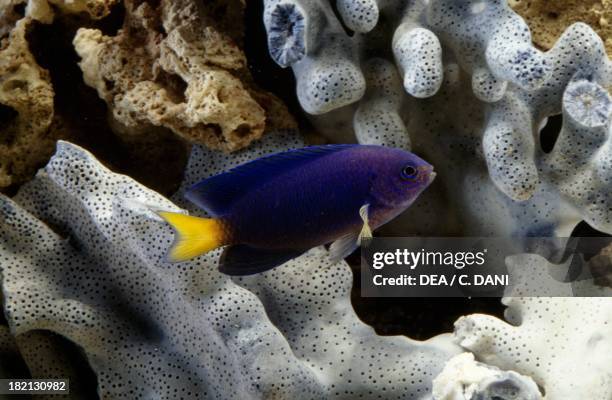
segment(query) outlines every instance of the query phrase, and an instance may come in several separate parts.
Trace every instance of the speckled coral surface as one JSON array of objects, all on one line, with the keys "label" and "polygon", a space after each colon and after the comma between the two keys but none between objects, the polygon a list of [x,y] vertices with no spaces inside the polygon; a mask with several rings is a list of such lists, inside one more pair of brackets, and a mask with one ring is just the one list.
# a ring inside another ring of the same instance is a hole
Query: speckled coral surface
[{"label": "speckled coral surface", "polygon": [[609,297],[583,298],[560,297],[556,298],[514,298],[505,298],[507,323],[491,316],[476,314],[461,318],[455,323],[455,338],[460,345],[471,351],[483,362],[530,376],[543,388],[546,400],[585,399],[610,399],[612,395],[612,374],[610,367],[612,360],[612,303]]}]

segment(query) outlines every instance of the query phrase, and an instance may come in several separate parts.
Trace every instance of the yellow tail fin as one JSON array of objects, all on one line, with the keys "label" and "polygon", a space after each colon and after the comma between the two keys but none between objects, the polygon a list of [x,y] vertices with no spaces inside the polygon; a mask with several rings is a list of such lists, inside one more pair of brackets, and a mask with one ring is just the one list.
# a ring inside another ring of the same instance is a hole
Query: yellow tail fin
[{"label": "yellow tail fin", "polygon": [[175,229],[175,241],[168,254],[169,260],[173,262],[181,262],[198,256],[223,245],[223,231],[221,223],[215,219],[211,219],[195,217],[179,213],[165,212],[159,212],[158,214]]}]

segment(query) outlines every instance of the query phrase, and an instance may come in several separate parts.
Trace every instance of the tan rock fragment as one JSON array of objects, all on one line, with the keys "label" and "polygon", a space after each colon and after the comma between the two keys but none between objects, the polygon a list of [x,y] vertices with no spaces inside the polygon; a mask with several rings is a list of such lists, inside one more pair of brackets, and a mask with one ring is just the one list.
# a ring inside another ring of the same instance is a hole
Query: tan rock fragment
[{"label": "tan rock fragment", "polygon": [[[109,14],[112,7],[120,0],[48,0],[48,3],[55,6],[64,13],[72,14],[83,13],[87,13],[92,19],[99,19]],[[39,1],[44,2],[44,0],[36,0]]]},{"label": "tan rock fragment", "polygon": [[[147,134],[153,127],[165,127],[192,143],[200,143],[216,149],[231,151],[243,148],[263,134],[266,123],[266,110],[257,102],[263,95],[256,92],[238,78],[246,63],[244,55],[230,37],[217,30],[206,16],[208,6],[194,0],[162,0],[158,6],[126,0],[126,19],[117,36],[109,37],[94,29],[79,29],[73,43],[82,60],[80,66],[86,83],[97,90],[99,96],[107,102],[121,133],[129,135]],[[280,119],[293,121],[279,101],[273,101],[265,107],[276,115],[284,114]]]},{"label": "tan rock fragment", "polygon": [[3,30],[11,25],[6,23],[16,16],[15,8],[22,7],[27,18],[48,24],[52,22],[55,16],[55,11],[58,10],[62,13],[67,14],[72,14],[87,13],[91,19],[99,19],[106,16],[110,13],[111,9],[119,0],[0,0],[0,36]]},{"label": "tan rock fragment", "polygon": [[54,113],[53,102],[54,93],[48,72],[37,64],[29,50],[26,35],[29,19],[25,18],[18,21],[8,36],[0,42],[0,189],[21,182],[30,177],[40,165],[44,163],[53,151],[55,137],[49,132]]},{"label": "tan rock fragment", "polygon": [[[132,1],[126,1],[127,15],[122,31],[115,37],[104,36],[99,30],[82,29],[75,40],[81,53],[85,80],[109,106],[111,112],[110,125],[125,145],[119,158],[128,156],[135,161],[133,167],[121,159],[113,160],[146,181],[148,175],[138,169],[140,164],[171,157],[166,162],[171,164],[184,149],[172,132],[191,141],[226,150],[232,150],[243,147],[261,135],[264,128],[281,129],[295,127],[295,122],[282,102],[274,96],[256,88],[248,71],[244,55],[234,41],[241,42],[244,28],[238,21],[244,12],[242,0],[212,0],[207,3],[182,0],[175,2],[144,2],[136,7]],[[0,0],[0,190],[27,181],[53,152],[56,138],[84,138],[88,134],[79,130],[88,123],[79,123],[80,116],[70,114],[70,108],[54,110],[54,91],[63,91],[58,98],[65,98],[66,87],[52,88],[50,73],[38,65],[26,40],[37,32],[34,23],[52,23],[58,14],[71,13],[87,14],[93,19],[105,17],[119,0]],[[57,29],[73,29],[69,23],[85,23],[87,17],[56,24]],[[110,144],[113,140],[95,139],[85,143]],[[75,102],[88,94],[77,91]],[[62,64],[54,60],[52,69]],[[81,84],[75,81],[75,91]],[[180,161],[174,166],[180,170]]]},{"label": "tan rock fragment", "polygon": [[0,0],[0,189],[21,183],[29,179],[47,160],[54,151],[55,141],[61,133],[57,128],[61,124],[54,114],[54,91],[48,71],[38,65],[30,50],[27,38],[28,31],[34,22],[51,23],[54,16],[54,11],[50,4],[67,13],[87,13],[93,18],[100,18],[108,14],[111,8],[118,0],[17,0]]},{"label": "tan rock fragment", "polygon": [[544,49],[550,49],[564,30],[570,25],[576,22],[584,22],[591,26],[601,37],[605,42],[608,53],[612,55],[612,27],[609,23],[612,19],[612,0],[509,0],[510,6],[525,19],[530,27],[535,44]]},{"label": "tan rock fragment", "polygon": [[18,10],[24,6],[24,0],[0,0],[0,39],[6,38],[12,29],[14,28],[17,21],[22,18]]}]

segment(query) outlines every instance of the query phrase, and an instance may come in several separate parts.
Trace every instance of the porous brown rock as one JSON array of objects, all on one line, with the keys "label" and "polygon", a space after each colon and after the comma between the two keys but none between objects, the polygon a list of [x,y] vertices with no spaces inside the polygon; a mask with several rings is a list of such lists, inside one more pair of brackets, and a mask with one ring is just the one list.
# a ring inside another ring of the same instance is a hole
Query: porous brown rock
[{"label": "porous brown rock", "polygon": [[17,21],[13,29],[0,42],[0,189],[19,183],[30,177],[52,154],[55,138],[50,129],[54,114],[53,100],[54,94],[48,71],[39,66],[28,48],[26,33],[31,20],[27,17]]},{"label": "porous brown rock", "polygon": [[[119,0],[47,0],[47,4],[54,6],[62,12],[68,14],[86,13],[90,17],[94,19],[99,19],[105,17],[110,13],[112,8]],[[39,3],[44,3],[44,0],[38,0]],[[30,0],[31,2],[35,2],[35,0]]]},{"label": "porous brown rock", "polygon": [[[238,0],[136,2],[128,0],[0,0],[0,190],[9,191],[30,179],[53,153],[57,138],[68,139],[87,147],[109,165],[164,193],[171,193],[180,180],[190,142],[228,151],[244,147],[267,131],[296,128],[296,123],[283,103],[275,96],[257,88],[246,65],[246,58],[239,45],[244,40],[244,1]],[[80,54],[82,71],[74,75],[73,40]]]},{"label": "porous brown rock", "polygon": [[551,48],[566,28],[576,22],[584,22],[594,29],[604,41],[609,54],[612,54],[612,0],[607,0],[509,0],[510,6],[527,21],[532,33],[534,43],[541,48],[546,50]]},{"label": "porous brown rock", "polygon": [[[86,83],[97,90],[98,94],[108,105],[114,121],[113,128],[123,136],[148,135],[154,127],[165,127],[190,142],[203,144],[211,148],[232,151],[242,148],[262,136],[267,123],[272,127],[292,128],[295,123],[279,100],[254,88],[246,68],[246,59],[235,40],[240,38],[240,32],[226,33],[217,28],[224,23],[214,18],[215,5],[191,0],[163,0],[158,3],[125,0],[126,15],[123,27],[116,36],[108,36],[96,29],[78,29],[73,43],[81,59],[80,65]],[[226,8],[236,11],[236,3]]]},{"label": "porous brown rock", "polygon": [[92,19],[98,19],[107,15],[112,5],[119,0],[52,0],[48,2],[44,0],[0,0],[0,189],[20,184],[30,178],[40,166],[46,162],[53,152],[55,141],[60,137],[66,137],[61,121],[56,115],[54,108],[54,91],[49,72],[38,64],[30,48],[28,41],[28,33],[36,23],[51,23],[57,10],[67,13],[87,13]]}]

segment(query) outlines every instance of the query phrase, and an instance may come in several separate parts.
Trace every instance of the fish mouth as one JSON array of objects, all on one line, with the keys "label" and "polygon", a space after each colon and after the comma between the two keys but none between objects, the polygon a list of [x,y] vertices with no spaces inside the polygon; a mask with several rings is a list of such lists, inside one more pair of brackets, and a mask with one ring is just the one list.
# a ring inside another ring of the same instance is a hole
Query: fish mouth
[{"label": "fish mouth", "polygon": [[428,184],[431,184],[437,175],[437,174],[434,170],[433,166],[420,166],[418,169],[422,172],[421,177],[421,182]]}]

